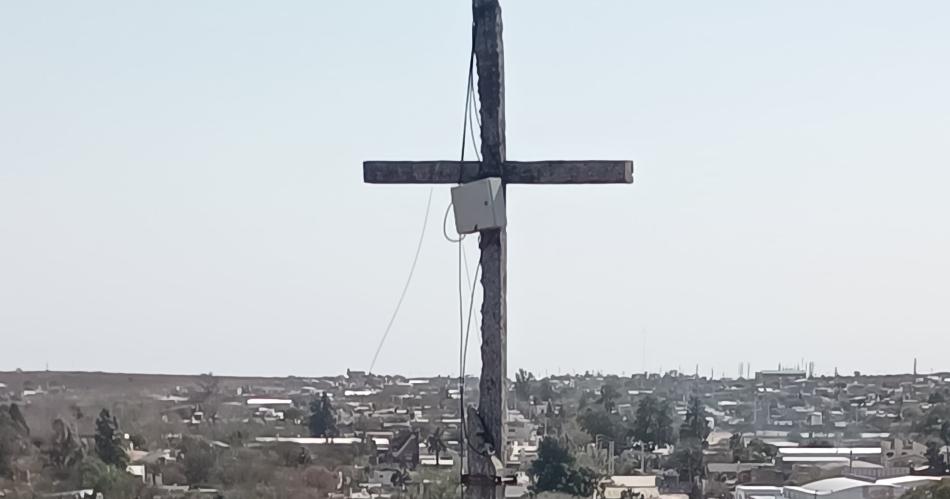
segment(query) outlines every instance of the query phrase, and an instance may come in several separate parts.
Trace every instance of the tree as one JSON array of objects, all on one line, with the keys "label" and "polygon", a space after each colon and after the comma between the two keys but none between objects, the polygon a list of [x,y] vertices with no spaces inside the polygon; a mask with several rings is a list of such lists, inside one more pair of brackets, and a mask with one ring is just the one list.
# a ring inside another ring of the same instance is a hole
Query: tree
[{"label": "tree", "polygon": [[336,490],[338,479],[337,475],[324,467],[320,466],[309,466],[304,471],[304,483],[309,487],[325,493]]},{"label": "tree", "polygon": [[530,398],[532,384],[535,380],[535,376],[530,372],[523,369],[519,369],[516,374],[515,379],[515,392],[519,400],[526,401]]},{"label": "tree", "polygon": [[584,409],[588,407],[593,396],[590,392],[584,390],[581,394],[578,400],[578,409],[580,410]]},{"label": "tree", "polygon": [[460,464],[456,463],[452,471],[447,473],[445,471],[432,469],[423,469],[416,472],[415,482],[425,484],[425,499],[458,499],[462,494],[460,487],[459,479],[462,474]]},{"label": "tree", "polygon": [[706,418],[705,406],[700,398],[696,396],[691,396],[687,405],[687,411],[685,419],[680,429],[680,440],[683,445],[681,449],[677,451],[680,464],[681,475],[684,471],[691,485],[690,494],[691,499],[696,499],[702,497],[701,481],[705,473],[703,450],[707,445],[706,440],[710,431]]},{"label": "tree", "polygon": [[128,464],[128,457],[122,443],[121,435],[118,431],[118,423],[116,418],[106,409],[102,409],[96,421],[95,444],[97,454],[104,463],[114,466],[124,471]]},{"label": "tree", "polygon": [[685,420],[680,430],[680,439],[694,439],[699,441],[703,447],[706,445],[706,440],[710,432],[710,429],[707,420],[705,406],[700,398],[696,396],[691,396],[688,402]]},{"label": "tree", "polygon": [[14,403],[9,406],[8,412],[10,417],[13,422],[18,427],[18,431],[28,436],[30,435],[30,430],[28,425],[17,404]]},{"label": "tree", "polygon": [[673,439],[672,420],[672,411],[668,400],[660,401],[652,395],[647,395],[639,401],[631,431],[633,437],[643,445],[643,450],[651,452],[657,447],[672,443]]},{"label": "tree", "polygon": [[678,473],[680,481],[684,481],[691,484],[690,495],[691,498],[699,497],[701,493],[699,483],[704,473],[704,468],[702,449],[695,445],[678,445],[674,453],[668,458],[666,464],[667,467],[674,470]]},{"label": "tree", "polygon": [[[16,470],[16,459],[27,453],[29,449],[28,428],[15,417],[13,408],[15,404],[9,407],[0,405],[0,477],[13,477]],[[20,414],[17,408],[16,414]]]},{"label": "tree", "polygon": [[87,457],[82,463],[80,469],[80,482],[83,487],[92,488],[95,494],[102,494],[106,499],[136,497],[143,484],[123,469],[119,469],[104,462],[94,457]]},{"label": "tree", "polygon": [[592,439],[596,439],[600,435],[616,442],[623,442],[625,435],[625,431],[617,416],[600,409],[589,409],[577,417],[577,421],[581,429],[588,433]]},{"label": "tree", "polygon": [[196,439],[186,439],[182,444],[180,449],[183,456],[180,460],[183,467],[183,472],[187,480],[190,485],[198,485],[207,483],[211,475],[211,473],[216,463],[216,457],[210,445],[203,441]]},{"label": "tree", "polygon": [[588,468],[576,466],[575,459],[567,447],[563,445],[556,439],[548,437],[541,440],[538,450],[538,457],[532,463],[529,472],[533,483],[530,490],[535,493],[547,491],[560,492],[582,497],[592,497],[598,476],[594,471]]},{"label": "tree", "polygon": [[432,434],[427,437],[426,442],[427,450],[433,454],[434,454],[436,461],[436,466],[439,466],[441,453],[446,451],[447,447],[442,438],[443,429],[440,427],[434,430]]},{"label": "tree", "polygon": [[942,424],[946,421],[950,420],[950,406],[944,403],[940,404],[934,404],[922,417],[915,420],[912,425],[912,430],[915,432],[942,438]]},{"label": "tree", "polygon": [[940,437],[945,447],[946,446],[950,446],[950,420],[944,420],[940,426]]},{"label": "tree", "polygon": [[900,499],[950,499],[950,485],[946,482],[937,482],[936,484],[925,487],[920,487],[913,489],[902,495]]},{"label": "tree", "polygon": [[546,378],[540,382],[538,392],[538,397],[541,401],[545,402],[549,402],[555,399],[557,395],[550,380]]},{"label": "tree", "polygon": [[555,406],[553,402],[549,400],[546,404],[544,413],[545,423],[545,433],[550,432],[560,436],[563,429],[565,412],[562,406]]},{"label": "tree", "polygon": [[47,458],[54,469],[60,473],[64,473],[81,463],[85,455],[85,449],[75,429],[69,424],[61,418],[57,418],[52,423],[53,434],[50,441],[50,444],[46,452]]},{"label": "tree", "polygon": [[620,397],[620,393],[615,384],[611,383],[606,383],[600,387],[600,396],[597,402],[603,405],[604,409],[608,412],[613,412],[616,407],[616,402]]},{"label": "tree", "polygon": [[926,449],[924,455],[927,460],[930,474],[935,475],[942,475],[946,473],[946,462],[944,456],[942,455],[939,443],[931,440],[926,443]]},{"label": "tree", "polygon": [[197,393],[192,397],[192,401],[199,406],[206,416],[207,421],[213,424],[217,421],[217,414],[220,408],[222,396],[219,378],[216,377],[210,372],[199,376]]},{"label": "tree", "polygon": [[742,433],[733,433],[729,439],[728,446],[730,451],[732,462],[747,461],[745,458],[748,452],[743,440]]},{"label": "tree", "polygon": [[328,394],[324,392],[320,399],[315,399],[311,402],[310,407],[311,414],[308,425],[312,436],[330,438],[336,435],[336,418],[334,410]]},{"label": "tree", "polygon": [[297,467],[306,466],[312,463],[312,457],[309,452],[304,446],[291,442],[282,442],[273,448],[279,459],[282,466],[287,467]]}]

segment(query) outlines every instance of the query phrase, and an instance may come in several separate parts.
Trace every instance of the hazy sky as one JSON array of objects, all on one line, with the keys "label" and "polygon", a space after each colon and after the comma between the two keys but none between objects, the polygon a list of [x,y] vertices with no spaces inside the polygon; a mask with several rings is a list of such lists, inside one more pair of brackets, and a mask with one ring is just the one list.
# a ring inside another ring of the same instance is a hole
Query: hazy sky
[{"label": "hazy sky", "polygon": [[[544,373],[593,370],[631,373],[645,368],[735,372],[743,360],[757,369],[814,361],[818,370],[909,371],[916,355],[922,371],[950,368],[950,64],[950,3],[943,1],[616,1],[505,0],[508,149],[509,159],[633,159],[637,170],[633,186],[515,186],[509,189],[509,366]],[[469,42],[470,5],[466,0],[393,1],[41,2],[21,0],[0,2],[0,369],[66,369],[318,376],[367,367],[403,284],[419,236],[428,187],[363,185],[360,162],[367,159],[457,159]],[[438,186],[416,275],[376,370],[418,374],[456,373],[458,344],[456,249],[441,236],[449,186]],[[471,372],[479,368],[477,343],[472,344]]]}]

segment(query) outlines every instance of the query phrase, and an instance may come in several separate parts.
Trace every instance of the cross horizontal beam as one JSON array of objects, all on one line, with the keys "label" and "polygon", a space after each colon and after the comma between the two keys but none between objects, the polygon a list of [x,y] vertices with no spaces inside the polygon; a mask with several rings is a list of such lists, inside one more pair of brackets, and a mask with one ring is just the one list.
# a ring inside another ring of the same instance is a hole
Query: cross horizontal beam
[{"label": "cross horizontal beam", "polygon": [[[633,161],[554,161],[505,161],[503,171],[502,180],[508,184],[584,184],[633,183]],[[442,183],[451,184],[471,182],[486,177],[480,171],[481,163],[476,161],[462,161],[367,161],[363,163],[364,181],[368,183],[395,184],[423,184]]]}]

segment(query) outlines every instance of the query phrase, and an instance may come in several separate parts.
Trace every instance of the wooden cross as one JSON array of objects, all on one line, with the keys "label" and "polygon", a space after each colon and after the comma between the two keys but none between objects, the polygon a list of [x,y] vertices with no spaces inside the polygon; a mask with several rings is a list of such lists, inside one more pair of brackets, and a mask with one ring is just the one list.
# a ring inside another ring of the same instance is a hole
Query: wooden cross
[{"label": "wooden cross", "polygon": [[[397,184],[460,184],[490,177],[500,177],[504,184],[554,184],[631,183],[633,179],[633,161],[546,161],[526,162],[506,160],[505,141],[504,70],[501,8],[498,0],[473,0],[473,10],[479,98],[481,105],[481,161],[366,161],[363,165],[364,181],[368,183]],[[481,356],[482,364],[479,387],[478,422],[469,420],[469,438],[478,428],[474,423],[480,423],[497,461],[504,465],[507,456],[506,349],[507,338],[506,275],[507,238],[505,228],[480,231],[480,240],[483,298],[481,310]],[[469,453],[468,497],[504,499],[503,485],[496,485],[500,477],[488,453],[475,452],[471,447],[462,451]]]}]

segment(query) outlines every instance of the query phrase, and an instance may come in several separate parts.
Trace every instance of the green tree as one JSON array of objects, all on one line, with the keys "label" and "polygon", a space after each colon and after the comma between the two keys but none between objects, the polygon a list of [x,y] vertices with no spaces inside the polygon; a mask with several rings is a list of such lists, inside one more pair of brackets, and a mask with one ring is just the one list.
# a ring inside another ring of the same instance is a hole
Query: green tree
[{"label": "green tree", "polygon": [[673,443],[672,410],[667,400],[660,401],[652,395],[648,395],[639,400],[631,432],[632,436],[643,445],[645,451],[651,452],[657,447]]},{"label": "green tree", "polygon": [[943,420],[940,426],[939,435],[941,440],[945,446],[950,446],[950,420]]},{"label": "green tree", "polygon": [[85,456],[85,449],[74,427],[62,419],[57,417],[52,423],[52,428],[53,432],[49,446],[46,450],[47,457],[54,470],[58,472],[62,475],[80,464]]},{"label": "green tree", "polygon": [[731,456],[732,462],[746,461],[745,456],[748,453],[741,433],[734,433],[729,437],[728,445]]},{"label": "green tree", "polygon": [[600,391],[600,396],[597,402],[603,405],[604,409],[608,412],[613,412],[616,408],[616,403],[620,396],[620,392],[614,383],[608,382],[601,386]]},{"label": "green tree", "polygon": [[592,439],[596,439],[600,435],[616,442],[622,442],[625,438],[625,430],[621,423],[616,415],[608,413],[601,409],[589,409],[577,416],[577,421],[581,429],[585,432],[589,434]]},{"label": "green tree", "polygon": [[700,398],[696,396],[691,396],[688,402],[685,420],[680,429],[680,438],[689,440],[692,439],[698,440],[704,447],[710,430],[707,420],[707,416],[704,404]]},{"label": "green tree", "polygon": [[943,439],[942,438],[942,427],[943,423],[950,420],[950,406],[944,403],[939,403],[934,405],[921,417],[916,419],[912,425],[912,430],[915,432]]},{"label": "green tree", "polygon": [[538,392],[538,397],[541,401],[545,402],[549,402],[555,399],[557,395],[550,380],[546,378],[540,382]]},{"label": "green tree", "polygon": [[315,399],[311,402],[310,407],[311,412],[308,424],[312,436],[330,438],[336,435],[336,416],[330,398],[325,391],[319,399]]},{"label": "green tree", "polygon": [[927,487],[919,487],[911,490],[902,495],[900,499],[950,499],[950,483],[944,482],[939,482],[935,484]]},{"label": "green tree", "polygon": [[578,410],[582,410],[588,407],[590,403],[593,396],[589,391],[585,391],[581,393],[581,394],[578,400]]},{"label": "green tree", "polygon": [[939,443],[931,440],[926,443],[926,449],[924,455],[927,460],[930,474],[935,475],[942,475],[946,473],[946,462],[944,456],[942,455]]},{"label": "green tree", "polygon": [[685,474],[691,485],[690,494],[691,499],[699,499],[702,495],[701,483],[705,473],[703,450],[707,445],[706,440],[710,431],[706,417],[705,405],[699,397],[691,396],[688,402],[686,417],[680,429],[680,441],[683,447],[677,451],[680,468],[681,475]]},{"label": "green tree", "polygon": [[183,455],[182,462],[184,475],[190,485],[199,485],[207,483],[215,466],[216,462],[214,451],[209,445],[201,441],[196,440],[187,442],[182,451]]},{"label": "green tree", "polygon": [[80,479],[83,487],[92,488],[95,493],[101,493],[105,499],[123,499],[137,496],[143,484],[124,470],[108,464],[94,457],[86,457],[80,467]]},{"label": "green tree", "polygon": [[523,369],[519,369],[516,374],[515,379],[515,392],[519,400],[528,401],[530,397],[532,384],[535,380],[535,376],[530,372]]},{"label": "green tree", "polygon": [[461,468],[459,463],[456,463],[453,471],[449,472],[433,469],[422,469],[415,472],[416,475],[415,482],[424,484],[426,499],[456,499],[461,496],[461,492],[459,478],[461,475]]},{"label": "green tree", "polygon": [[220,408],[222,401],[222,391],[219,378],[210,373],[200,375],[198,381],[198,388],[196,392],[192,397],[192,402],[199,405],[204,414],[207,421],[212,424],[217,423],[217,414]]},{"label": "green tree", "polygon": [[[15,404],[10,406],[0,406],[0,477],[13,477],[16,469],[16,460],[28,452],[30,446],[28,436],[29,429],[25,426],[25,422],[19,422],[14,412]],[[17,408],[16,414],[20,414]]]},{"label": "green tree", "polygon": [[96,421],[95,442],[96,453],[103,462],[116,467],[124,471],[128,464],[128,457],[123,446],[121,435],[119,432],[117,419],[106,409],[102,409]]},{"label": "green tree", "polygon": [[17,428],[19,432],[28,436],[30,435],[30,430],[28,425],[17,404],[13,402],[9,407],[8,411],[10,418]]},{"label": "green tree", "polygon": [[312,457],[309,452],[304,446],[291,442],[281,442],[274,447],[274,451],[278,457],[282,466],[287,467],[297,467],[306,466],[312,463]]},{"label": "green tree", "polygon": [[547,491],[560,492],[582,497],[591,497],[594,492],[598,476],[592,469],[577,466],[575,459],[567,447],[563,445],[556,439],[548,437],[543,439],[539,445],[538,456],[532,463],[529,472],[533,483],[530,489],[535,493]]}]

